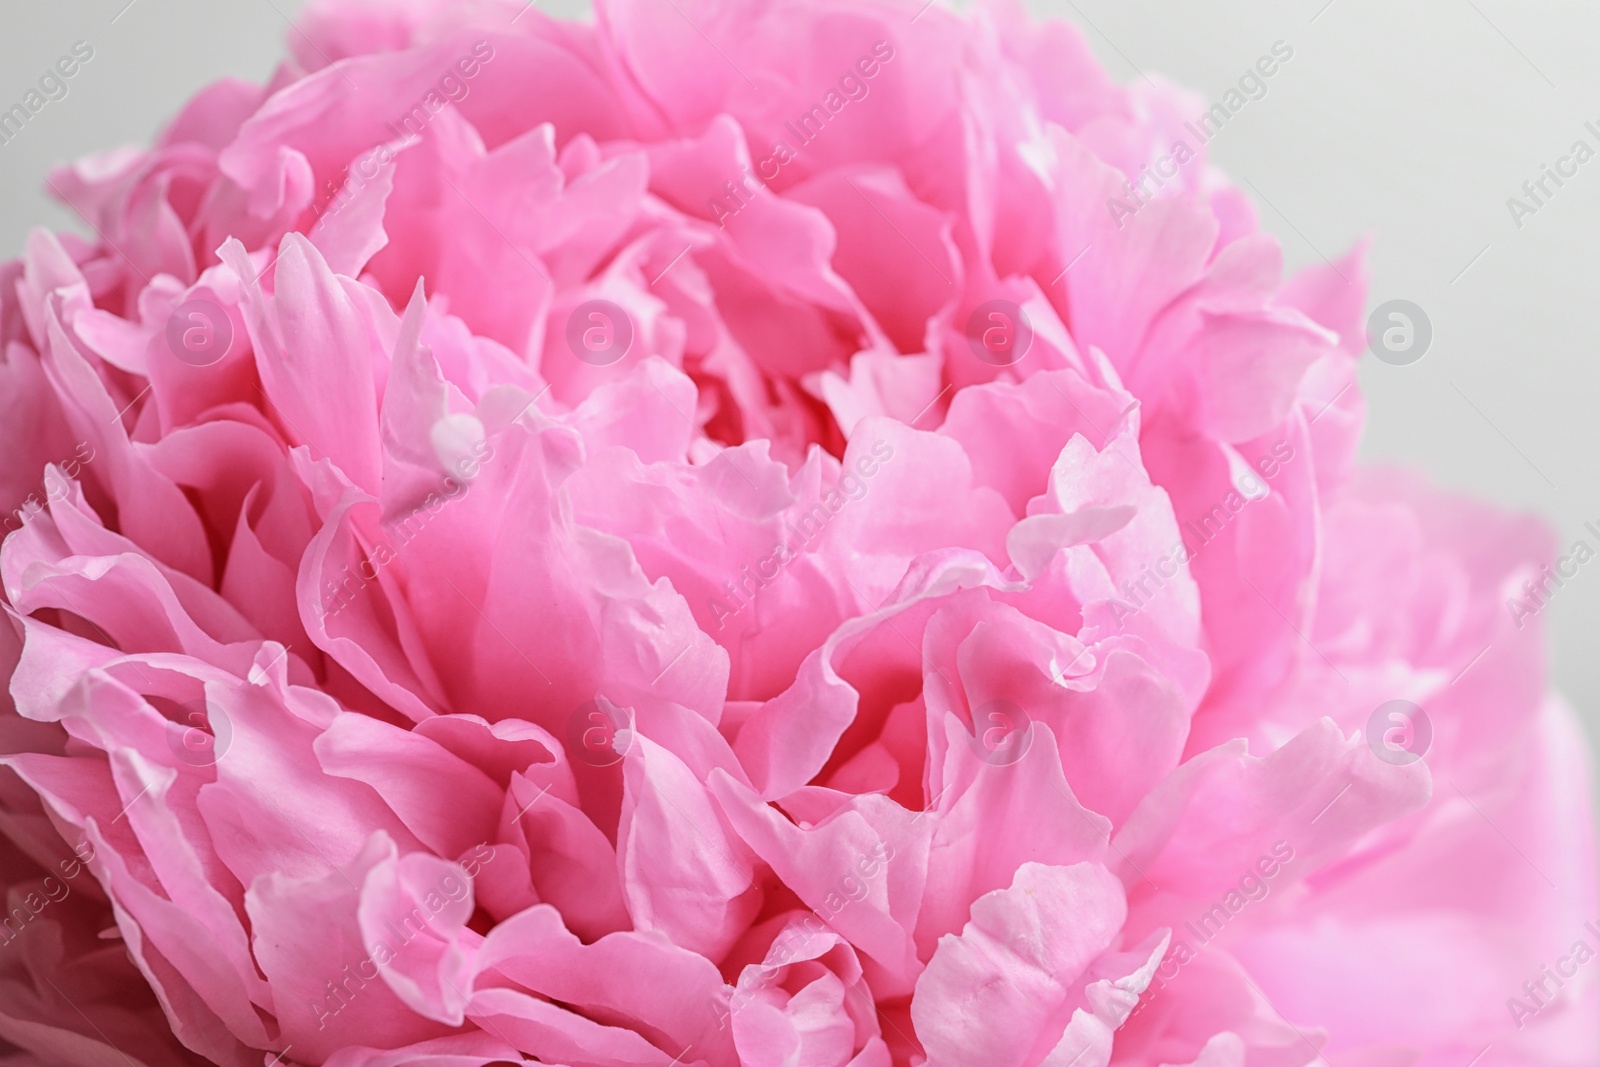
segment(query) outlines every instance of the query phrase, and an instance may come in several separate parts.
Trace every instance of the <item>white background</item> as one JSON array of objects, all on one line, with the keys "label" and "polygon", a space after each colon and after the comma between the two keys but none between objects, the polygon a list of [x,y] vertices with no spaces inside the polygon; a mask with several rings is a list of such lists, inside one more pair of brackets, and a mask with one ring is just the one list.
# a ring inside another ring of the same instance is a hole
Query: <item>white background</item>
[{"label": "white background", "polygon": [[[1423,361],[1404,368],[1367,360],[1360,379],[1370,405],[1366,458],[1419,464],[1443,483],[1546,516],[1569,545],[1590,519],[1600,526],[1600,433],[1593,419],[1600,385],[1596,318],[1600,298],[1600,158],[1590,162],[1519,229],[1505,201],[1581,137],[1600,148],[1584,121],[1600,122],[1600,5],[1569,0],[1172,0],[1054,0],[1031,8],[1078,22],[1116,78],[1165,77],[1214,102],[1279,39],[1295,49],[1263,99],[1251,102],[1210,144],[1211,157],[1256,193],[1264,225],[1278,233],[1293,267],[1337,256],[1365,233],[1374,235],[1371,306],[1396,297],[1421,304],[1433,321],[1434,343]],[[0,258],[16,254],[30,225],[73,228],[74,221],[39,192],[50,164],[128,141],[146,142],[197,88],[226,74],[264,81],[281,53],[297,0],[77,0],[61,3],[7,0],[0,10],[0,111],[17,101],[76,40],[88,40],[96,55],[70,83],[69,97],[49,104],[12,143],[0,147]],[[1554,677],[1595,729],[1600,719],[1600,563],[1597,559],[1560,591],[1543,617],[1551,624]]]}]

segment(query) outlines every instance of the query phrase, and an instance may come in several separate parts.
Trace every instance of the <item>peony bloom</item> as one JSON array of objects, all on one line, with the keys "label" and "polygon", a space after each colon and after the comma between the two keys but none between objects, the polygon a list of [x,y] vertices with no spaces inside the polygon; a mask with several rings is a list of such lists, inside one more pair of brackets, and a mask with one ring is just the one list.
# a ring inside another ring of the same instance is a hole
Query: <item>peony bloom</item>
[{"label": "peony bloom", "polygon": [[223,80],[200,93],[149,150],[119,150],[55,172],[51,184],[94,228],[93,241],[38,230],[0,274],[0,469],[3,703],[0,707],[0,1064],[453,1067],[532,1061],[581,1067],[1300,1067],[1580,1066],[1600,1043],[1600,940],[1585,748],[1571,712],[1545,689],[1540,626],[1506,603],[1545,582],[1556,547],[1542,525],[1355,464],[1365,290],[1362,251],[1284,280],[1279,248],[1186,124],[1200,103],[1170,87],[1114,85],[1069,25],[1034,25],[1001,0],[962,16],[905,0],[612,0],[588,26],[506,2],[313,0],[269,86]]}]

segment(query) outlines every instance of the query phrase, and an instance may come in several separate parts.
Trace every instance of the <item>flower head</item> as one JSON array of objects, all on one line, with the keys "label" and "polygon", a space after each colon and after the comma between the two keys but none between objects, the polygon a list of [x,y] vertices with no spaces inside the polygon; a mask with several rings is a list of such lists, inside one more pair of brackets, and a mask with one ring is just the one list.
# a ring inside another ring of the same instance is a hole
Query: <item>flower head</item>
[{"label": "flower head", "polygon": [[1585,764],[1570,713],[1544,691],[1539,627],[1503,607],[1553,553],[1543,526],[1355,465],[1364,284],[1361,250],[1288,279],[1247,198],[1206,162],[1195,99],[1167,86],[1117,87],[1067,24],[1032,25],[1009,3],[980,3],[970,15],[877,0],[600,3],[593,24],[557,21],[517,2],[313,0],[269,86],[226,80],[201,91],[149,150],[123,150],[57,171],[51,182],[96,230],[94,241],[35,230],[21,259],[0,268],[0,506],[4,506],[0,824],[9,947],[0,947],[0,1038],[41,1062],[393,1064],[992,1066],[1465,1063],[1487,1043],[1524,1063],[1577,1064],[1600,1028],[1593,978],[1567,974],[1595,898]]}]

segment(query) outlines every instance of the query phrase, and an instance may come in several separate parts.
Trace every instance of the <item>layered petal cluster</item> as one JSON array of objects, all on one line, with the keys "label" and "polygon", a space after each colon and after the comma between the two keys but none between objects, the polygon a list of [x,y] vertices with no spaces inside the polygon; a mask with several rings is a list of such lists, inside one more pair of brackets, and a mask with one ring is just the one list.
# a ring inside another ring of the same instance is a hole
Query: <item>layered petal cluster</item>
[{"label": "layered petal cluster", "polygon": [[1540,627],[1505,601],[1547,580],[1555,546],[1543,526],[1355,463],[1365,281],[1361,251],[1284,280],[1279,246],[1185,128],[1199,102],[1165,85],[1115,85],[1074,30],[995,0],[962,15],[907,0],[605,0],[592,23],[556,21],[518,0],[312,0],[271,83],[220,82],[199,93],[150,149],[122,149],[57,171],[51,182],[96,237],[38,232],[0,272],[0,584],[0,891],[0,1064],[447,1067],[533,1062],[585,1067],[1462,1067],[1471,1062],[1578,1066],[1600,1043],[1600,938],[1584,744],[1570,711],[1545,690]]}]

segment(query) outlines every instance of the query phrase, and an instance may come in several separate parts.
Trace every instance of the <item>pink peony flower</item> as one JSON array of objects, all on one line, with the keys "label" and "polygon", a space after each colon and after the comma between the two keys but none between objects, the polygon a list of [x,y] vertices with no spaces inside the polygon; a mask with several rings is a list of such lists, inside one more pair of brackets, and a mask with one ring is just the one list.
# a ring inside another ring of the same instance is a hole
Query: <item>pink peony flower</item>
[{"label": "pink peony flower", "polygon": [[594,1067],[1260,1067],[1590,1063],[1600,1037],[1600,942],[1585,749],[1571,712],[1544,687],[1540,627],[1504,606],[1555,552],[1546,529],[1390,473],[1355,470],[1365,286],[1361,251],[1288,279],[1249,202],[1182,139],[1197,102],[1170,87],[1115,86],[1066,24],[1035,25],[998,0],[964,17],[904,1],[601,3],[595,25],[553,21],[520,2],[314,0],[269,86],[223,80],[200,93],[150,150],[120,150],[56,172],[51,182],[99,236],[32,234],[22,259],[0,266],[0,491],[6,699],[0,710],[0,1064],[450,1067],[528,1061]]}]

